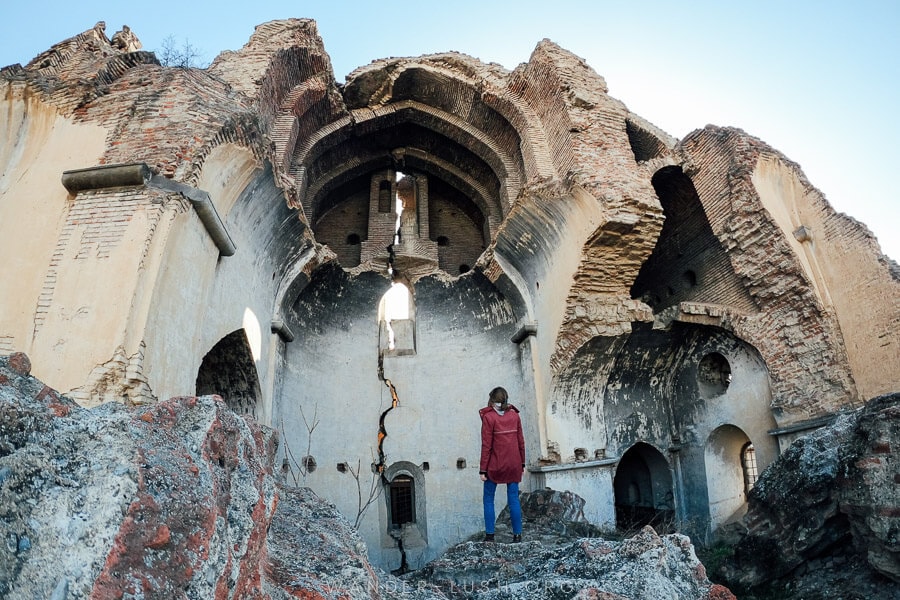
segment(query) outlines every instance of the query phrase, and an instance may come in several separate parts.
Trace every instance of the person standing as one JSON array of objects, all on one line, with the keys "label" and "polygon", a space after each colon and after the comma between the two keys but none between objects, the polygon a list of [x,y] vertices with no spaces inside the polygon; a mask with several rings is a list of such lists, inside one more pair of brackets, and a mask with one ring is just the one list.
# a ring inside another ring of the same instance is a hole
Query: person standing
[{"label": "person standing", "polygon": [[522,516],[519,498],[519,487],[525,467],[525,447],[522,427],[518,409],[508,402],[508,393],[503,387],[496,387],[489,394],[488,405],[479,411],[482,423],[481,433],[482,441],[480,464],[480,478],[484,482],[483,496],[486,542],[494,541],[495,518],[494,501],[497,484],[507,484],[507,500],[510,512],[513,534],[513,542],[520,542],[522,531]]}]

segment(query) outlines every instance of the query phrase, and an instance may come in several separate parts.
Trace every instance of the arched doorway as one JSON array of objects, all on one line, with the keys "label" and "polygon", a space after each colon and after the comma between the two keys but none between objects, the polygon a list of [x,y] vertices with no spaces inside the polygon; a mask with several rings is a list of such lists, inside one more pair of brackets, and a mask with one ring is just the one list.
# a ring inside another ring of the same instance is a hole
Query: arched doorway
[{"label": "arched doorway", "polygon": [[726,424],[717,428],[710,434],[705,448],[704,457],[709,501],[710,523],[712,531],[723,524],[743,515],[747,505],[747,493],[755,483],[757,474],[754,446],[745,432],[735,425]]},{"label": "arched doorway", "polygon": [[195,387],[197,396],[217,394],[223,398],[228,407],[237,413],[255,415],[257,403],[261,396],[259,380],[248,339],[243,329],[239,329],[221,339],[205,356],[198,371]]},{"label": "arched doorway", "polygon": [[649,524],[662,531],[668,531],[674,522],[675,510],[671,473],[667,462],[663,455],[651,445],[641,442],[631,447],[622,457],[617,467],[614,482],[616,516],[617,528],[624,530],[635,529]]}]

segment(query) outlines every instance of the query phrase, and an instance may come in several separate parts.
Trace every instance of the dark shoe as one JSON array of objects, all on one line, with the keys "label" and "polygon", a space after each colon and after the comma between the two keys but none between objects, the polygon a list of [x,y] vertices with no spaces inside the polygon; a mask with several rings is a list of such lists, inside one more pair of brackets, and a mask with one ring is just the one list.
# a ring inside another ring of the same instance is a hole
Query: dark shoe
[{"label": "dark shoe", "polygon": [[519,543],[522,541],[522,537],[521,534],[514,534],[513,537],[513,543]]},{"label": "dark shoe", "polygon": [[483,541],[487,543],[492,543],[495,541],[493,533],[488,533],[487,535],[486,533]]}]

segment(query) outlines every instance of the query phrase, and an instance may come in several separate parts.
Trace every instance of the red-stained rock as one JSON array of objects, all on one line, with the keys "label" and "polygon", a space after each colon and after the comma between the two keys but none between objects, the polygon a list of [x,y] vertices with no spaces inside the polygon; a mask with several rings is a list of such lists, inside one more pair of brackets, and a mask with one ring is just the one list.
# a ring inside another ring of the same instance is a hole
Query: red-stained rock
[{"label": "red-stained rock", "polygon": [[262,589],[266,534],[277,501],[271,467],[274,448],[273,433],[230,411],[218,397],[176,398],[139,410],[112,403],[91,410],[83,409],[0,358],[0,371],[7,380],[0,387],[0,439],[5,441],[0,457],[0,467],[6,473],[0,494],[0,536],[18,543],[0,545],[0,597],[50,597],[59,585],[95,599],[119,598],[129,593],[149,598],[265,598]]},{"label": "red-stained rock", "polygon": [[[92,409],[81,408],[30,376],[19,374],[0,356],[0,540],[0,598],[86,597],[99,600],[139,597],[147,599],[288,600],[293,598],[434,600],[447,597],[437,585],[443,585],[451,598],[470,597],[465,586],[501,590],[504,598],[543,599],[561,591],[583,598],[632,598],[643,589],[656,597],[729,598],[710,585],[687,537],[658,535],[649,528],[625,542],[577,538],[590,525],[581,521],[561,522],[580,513],[581,497],[548,490],[525,499],[536,535],[540,523],[565,540],[545,547],[538,540],[517,544],[461,544],[420,572],[401,579],[373,568],[361,538],[337,509],[306,488],[277,487],[271,471],[277,442],[271,432],[229,410],[217,396],[174,398],[148,408],[111,403]],[[497,572],[505,573],[502,587],[498,588]]]},{"label": "red-stained rock", "polygon": [[8,356],[9,367],[18,374],[24,376],[30,375],[31,369],[31,363],[29,358],[25,353],[18,352]]}]

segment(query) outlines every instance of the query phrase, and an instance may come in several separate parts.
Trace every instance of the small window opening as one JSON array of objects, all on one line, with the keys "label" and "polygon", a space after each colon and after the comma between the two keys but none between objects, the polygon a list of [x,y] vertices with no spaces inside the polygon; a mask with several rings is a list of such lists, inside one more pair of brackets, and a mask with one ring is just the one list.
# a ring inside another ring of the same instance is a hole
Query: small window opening
[{"label": "small window opening", "polygon": [[747,442],[743,447],[741,451],[741,464],[744,477],[745,490],[748,494],[754,486],[758,478],[758,471],[755,453],[755,449],[752,442]]},{"label": "small window opening", "polygon": [[694,288],[697,284],[697,277],[696,273],[692,270],[688,270],[684,272],[682,277],[689,288]]},{"label": "small window opening", "polygon": [[584,448],[574,448],[574,456],[576,461],[583,461],[587,459],[587,450]]},{"label": "small window opening", "polygon": [[359,235],[355,233],[354,233],[347,236],[346,243],[349,245],[359,245],[361,241],[361,239]]},{"label": "small window opening", "polygon": [[428,461],[424,461],[422,464],[422,467],[423,471],[429,471],[430,469],[430,465]]},{"label": "small window opening", "polygon": [[449,239],[445,236],[439,236],[436,241],[437,241],[438,246],[449,246]]},{"label": "small window opening", "polygon": [[465,458],[458,458],[456,462],[456,465],[457,469],[465,469],[467,466],[467,462]]},{"label": "small window opening", "polygon": [[348,469],[348,465],[344,462],[339,462],[341,463],[337,463],[337,471],[341,473],[346,473]]},{"label": "small window opening", "polygon": [[697,375],[698,385],[703,396],[708,398],[723,394],[728,388],[732,380],[732,375],[729,362],[723,355],[716,352],[713,352],[704,356],[699,362]]},{"label": "small window opening", "polygon": [[411,476],[399,475],[392,480],[390,484],[391,522],[392,527],[400,527],[406,523],[415,523],[415,511],[414,482]]},{"label": "small window opening", "polygon": [[467,264],[461,264],[459,267],[459,274],[461,275],[470,271],[471,267]]},{"label": "small window opening", "polygon": [[392,210],[392,205],[391,182],[387,180],[382,180],[379,185],[378,206],[379,213],[390,213]]}]

